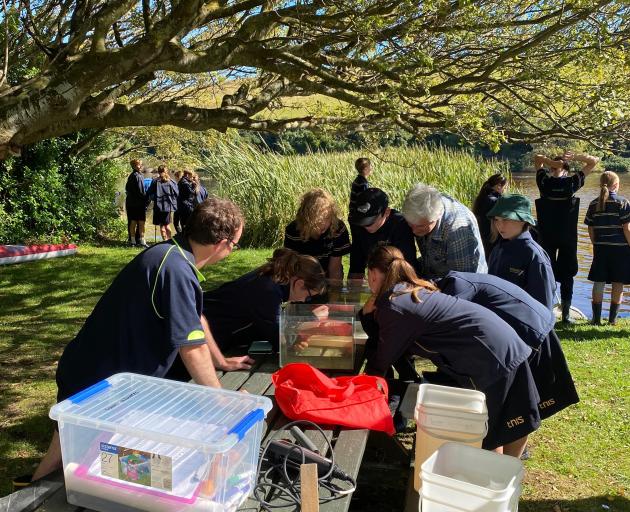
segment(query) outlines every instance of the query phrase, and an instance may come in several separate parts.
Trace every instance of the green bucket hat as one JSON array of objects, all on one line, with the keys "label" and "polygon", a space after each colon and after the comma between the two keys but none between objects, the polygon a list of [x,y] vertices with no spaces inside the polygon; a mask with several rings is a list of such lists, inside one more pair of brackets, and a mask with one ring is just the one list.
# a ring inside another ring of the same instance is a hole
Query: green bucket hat
[{"label": "green bucket hat", "polygon": [[500,196],[491,210],[487,214],[488,218],[498,217],[525,222],[535,227],[536,222],[531,213],[531,202],[526,196],[518,194],[505,194]]}]

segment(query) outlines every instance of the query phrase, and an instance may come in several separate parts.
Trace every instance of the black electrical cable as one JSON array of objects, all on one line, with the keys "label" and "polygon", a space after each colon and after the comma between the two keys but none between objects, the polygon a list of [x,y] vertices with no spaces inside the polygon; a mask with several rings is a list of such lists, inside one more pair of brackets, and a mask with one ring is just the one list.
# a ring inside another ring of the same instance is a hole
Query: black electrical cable
[{"label": "black electrical cable", "polygon": [[[320,432],[328,447],[326,453],[330,452],[330,466],[324,475],[318,477],[319,486],[329,492],[329,496],[320,496],[320,504],[328,502],[353,493],[356,489],[356,480],[335,465],[332,445],[322,429],[316,424],[309,421],[293,421],[274,433],[267,441],[260,455],[257,470],[256,479],[257,483],[253,493],[255,498],[264,510],[269,511],[275,508],[285,507],[292,504],[299,506],[301,501],[299,466],[291,456],[294,452],[300,455],[302,463],[306,463],[305,448],[298,445],[291,446],[287,454],[282,457],[281,463],[273,463],[267,456],[268,449],[272,442],[295,426],[301,425],[314,428]],[[265,499],[271,491],[275,491],[274,500],[278,500],[277,504],[270,503]],[[337,480],[351,483],[349,487],[345,488],[335,484],[332,480]],[[262,468],[266,462],[271,466],[263,471]],[[291,471],[295,476],[290,476]]]}]

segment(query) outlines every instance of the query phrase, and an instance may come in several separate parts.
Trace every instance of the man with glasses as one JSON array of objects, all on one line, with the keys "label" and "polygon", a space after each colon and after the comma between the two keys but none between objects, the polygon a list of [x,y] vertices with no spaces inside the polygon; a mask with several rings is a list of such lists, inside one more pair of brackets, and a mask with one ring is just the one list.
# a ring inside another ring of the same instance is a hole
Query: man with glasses
[{"label": "man with glasses", "polygon": [[408,193],[403,204],[402,213],[416,238],[420,255],[419,264],[421,277],[428,279],[442,278],[450,271],[481,273],[488,273],[484,250],[477,222],[472,212],[465,206],[449,196],[428,185],[418,183]]},{"label": "man with glasses", "polygon": [[[66,347],[60,359],[56,375],[58,390],[57,400],[61,401],[94,384],[116,373],[129,372],[160,377],[164,377],[178,354],[196,383],[213,387],[221,387],[214,367],[227,371],[249,368],[252,362],[248,357],[224,358],[209,333],[207,323],[202,314],[203,295],[200,283],[205,279],[199,270],[206,265],[217,263],[239,247],[238,243],[243,229],[243,216],[238,206],[228,200],[210,197],[194,209],[182,233],[167,241],[153,246],[136,256],[117,276],[101,298],[77,335]],[[61,467],[59,435],[56,430],[49,449],[33,477],[33,481]]]},{"label": "man with glasses", "polygon": [[349,279],[364,278],[368,257],[373,248],[379,244],[390,245],[398,248],[411,265],[417,268],[416,248],[413,234],[402,215],[396,210],[389,207],[389,200],[387,195],[383,190],[376,188],[368,188],[357,196],[349,215],[349,222],[356,227],[350,254],[350,260]]}]

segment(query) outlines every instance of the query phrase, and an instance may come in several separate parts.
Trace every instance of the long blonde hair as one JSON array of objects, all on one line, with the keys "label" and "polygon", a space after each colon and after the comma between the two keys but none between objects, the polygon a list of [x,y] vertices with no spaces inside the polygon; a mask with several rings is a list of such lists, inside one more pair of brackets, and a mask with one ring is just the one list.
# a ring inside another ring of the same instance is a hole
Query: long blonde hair
[{"label": "long blonde hair", "polygon": [[604,171],[600,177],[600,192],[597,205],[596,212],[603,212],[605,209],[605,204],[609,197],[610,191],[615,185],[619,183],[619,179],[618,175],[614,172],[610,171]]},{"label": "long blonde hair", "polygon": [[315,188],[305,193],[300,200],[300,205],[297,212],[296,217],[297,228],[301,238],[307,240],[320,236],[320,231],[322,226],[329,221],[331,222],[330,229],[333,234],[339,229],[340,223],[337,206],[332,196],[326,191],[320,188]]},{"label": "long blonde hair", "polygon": [[369,254],[367,265],[368,269],[376,269],[383,273],[385,277],[381,286],[376,295],[379,296],[399,283],[404,283],[408,286],[405,290],[396,294],[411,293],[414,302],[420,302],[417,292],[420,290],[425,290],[431,292],[437,291],[437,287],[432,283],[418,277],[413,268],[404,258],[403,254],[398,248],[391,246],[379,245]]},{"label": "long blonde hair", "polygon": [[274,282],[282,284],[288,284],[292,278],[302,279],[307,290],[313,290],[320,294],[326,290],[326,282],[325,273],[321,265],[317,259],[311,256],[299,254],[291,249],[284,248],[280,248],[275,250],[271,258],[257,270],[259,274],[271,276]]}]

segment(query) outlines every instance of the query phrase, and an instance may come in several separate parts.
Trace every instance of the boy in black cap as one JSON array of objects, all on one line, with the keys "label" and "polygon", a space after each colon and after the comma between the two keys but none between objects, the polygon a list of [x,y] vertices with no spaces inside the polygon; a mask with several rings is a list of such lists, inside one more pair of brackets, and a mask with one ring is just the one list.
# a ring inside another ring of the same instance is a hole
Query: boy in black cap
[{"label": "boy in black cap", "polygon": [[364,278],[368,256],[374,247],[380,243],[397,247],[403,254],[406,260],[416,269],[417,261],[415,239],[412,231],[402,215],[397,210],[390,208],[387,194],[379,188],[369,188],[358,195],[350,211],[349,222],[356,227],[350,255],[350,263],[349,278]]}]

